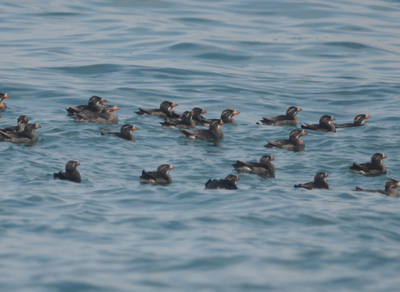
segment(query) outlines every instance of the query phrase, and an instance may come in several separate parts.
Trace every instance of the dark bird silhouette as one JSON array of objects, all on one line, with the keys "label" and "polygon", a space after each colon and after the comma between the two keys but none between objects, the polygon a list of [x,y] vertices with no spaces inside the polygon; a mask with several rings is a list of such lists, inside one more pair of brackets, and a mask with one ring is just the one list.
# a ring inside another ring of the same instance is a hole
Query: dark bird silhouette
[{"label": "dark bird silhouette", "polygon": [[125,124],[121,126],[120,131],[121,132],[101,132],[101,135],[112,135],[134,142],[135,140],[135,138],[132,132],[139,129],[136,126],[128,124]]},{"label": "dark bird silhouette", "polygon": [[179,118],[168,121],[166,118],[164,122],[160,122],[160,123],[164,129],[170,129],[179,128],[181,129],[194,128],[196,127],[196,123],[193,119],[193,113],[189,111],[185,111]]},{"label": "dark bird silhouette", "polygon": [[350,167],[350,171],[352,172],[361,174],[367,176],[373,176],[382,175],[387,173],[387,169],[385,164],[384,164],[382,160],[387,158],[386,154],[376,153],[371,156],[371,162],[367,163],[360,163],[362,164],[353,163],[353,166]]},{"label": "dark bird silhouette", "polygon": [[299,107],[290,106],[287,110],[285,115],[281,115],[272,117],[263,117],[263,119],[257,124],[274,125],[278,126],[289,125],[296,125],[300,122],[297,116],[298,112],[302,111],[303,110]]},{"label": "dark bird silhouette", "polygon": [[4,93],[0,93],[0,109],[5,109],[7,108],[7,104],[4,102],[4,98],[5,99],[9,98],[9,95],[6,93],[2,94]]},{"label": "dark bird silhouette", "polygon": [[224,125],[224,122],[221,120],[215,120],[210,123],[209,129],[205,129],[189,130],[183,129],[185,130],[181,130],[184,135],[192,139],[197,139],[211,141],[221,140],[224,136],[224,135],[221,129],[220,130],[220,125]]},{"label": "dark bird silhouette", "polygon": [[327,176],[328,178],[328,174],[325,172],[319,172],[314,176],[314,180],[313,182],[309,182],[307,183],[294,185],[295,188],[303,188],[311,190],[314,189],[331,189],[326,181]]},{"label": "dark bird silhouette", "polygon": [[9,132],[4,132],[0,131],[0,142],[9,142],[17,144],[32,144],[38,141],[38,136],[35,130],[41,128],[40,125],[36,124],[27,124],[22,132],[11,133]]},{"label": "dark bird silhouette", "polygon": [[227,176],[226,175],[225,179],[210,179],[206,182],[205,187],[207,189],[226,189],[230,190],[237,189],[237,187],[236,182],[239,181],[239,176],[231,174]]},{"label": "dark bird silhouette", "polygon": [[119,121],[118,115],[114,112],[120,109],[118,106],[105,105],[101,111],[102,112],[96,112],[76,113],[73,117],[75,121],[82,122],[92,122],[110,124],[118,124],[118,119]]},{"label": "dark bird silhouette", "polygon": [[101,112],[103,108],[103,103],[108,101],[107,100],[101,97],[97,96],[93,96],[89,98],[88,105],[79,105],[74,107],[70,107],[66,109],[67,111],[70,115],[79,114],[87,114]]},{"label": "dark bird silhouette", "polygon": [[161,116],[167,118],[177,118],[180,116],[172,109],[177,106],[179,105],[172,102],[167,101],[163,101],[160,105],[160,107],[155,109],[148,109],[138,108],[140,109],[136,113],[140,115],[156,115]]},{"label": "dark bird silhouette", "polygon": [[58,179],[69,180],[78,183],[82,182],[81,181],[81,176],[77,168],[80,164],[78,161],[69,161],[65,166],[65,171],[67,172],[62,172],[62,171],[53,174],[54,178],[54,179]]},{"label": "dark bird silhouette", "polygon": [[207,112],[204,108],[202,109],[197,107],[192,109],[192,117],[195,122],[197,126],[202,126],[209,127],[210,121],[202,116],[202,115],[207,113]]},{"label": "dark bird silhouette", "polygon": [[0,132],[16,133],[24,131],[24,130],[26,126],[29,121],[29,119],[26,115],[22,115],[18,117],[17,122],[17,126],[12,126],[2,129],[0,129]]},{"label": "dark bird silhouette", "polygon": [[280,148],[295,151],[300,151],[304,149],[305,147],[305,143],[303,139],[300,138],[308,133],[303,130],[297,129],[290,131],[289,139],[282,139],[275,141],[267,141],[268,143],[263,147],[270,148]]},{"label": "dark bird silhouette", "polygon": [[305,124],[300,126],[304,129],[307,129],[315,131],[330,132],[336,132],[336,128],[334,124],[331,122],[337,120],[333,117],[334,116],[324,115],[320,118],[319,123],[320,124]]},{"label": "dark bird silhouette", "polygon": [[355,191],[366,192],[379,193],[384,194],[384,195],[392,197],[399,197],[399,193],[398,192],[397,187],[400,187],[400,182],[396,180],[392,179],[388,179],[386,182],[385,186],[385,190],[377,190],[365,189],[358,187],[352,190]]},{"label": "dark bird silhouette", "polygon": [[275,158],[271,155],[264,155],[260,158],[259,162],[246,162],[238,160],[237,161],[233,166],[234,166],[235,170],[242,172],[256,174],[267,177],[275,178],[275,165],[271,162],[275,160]]},{"label": "dark bird silhouette", "polygon": [[353,123],[335,124],[334,125],[337,129],[340,128],[344,128],[357,127],[366,125],[366,122],[371,116],[367,114],[360,114],[355,116],[354,121]]},{"label": "dark bird silhouette", "polygon": [[[236,109],[232,110],[230,109],[225,109],[221,114],[221,119],[225,124],[230,123],[236,124],[237,122],[233,117],[240,114]],[[215,121],[220,119],[208,119],[209,123]]]},{"label": "dark bird silhouette", "polygon": [[169,164],[163,164],[159,166],[158,165],[157,171],[150,172],[146,172],[145,170],[142,171],[142,175],[140,176],[140,180],[142,183],[163,184],[169,184],[172,182],[172,178],[169,172],[169,171],[174,169],[175,168],[173,165]]}]

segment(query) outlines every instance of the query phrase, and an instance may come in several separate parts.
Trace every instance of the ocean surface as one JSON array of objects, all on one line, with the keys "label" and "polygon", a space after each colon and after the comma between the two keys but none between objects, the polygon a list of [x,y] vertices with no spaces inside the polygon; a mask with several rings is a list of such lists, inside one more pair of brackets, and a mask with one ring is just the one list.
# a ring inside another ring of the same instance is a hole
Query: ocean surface
[{"label": "ocean surface", "polygon": [[[17,116],[24,114],[43,128],[37,130],[39,141],[33,146],[0,143],[0,291],[359,291],[396,291],[400,285],[400,200],[379,194],[352,192],[355,186],[382,190],[388,178],[400,179],[399,131],[400,85],[400,0],[279,1],[231,0],[212,1],[178,0],[119,1],[105,0],[78,1],[74,0],[12,1],[0,1],[0,92],[9,93],[8,108],[1,113],[0,128],[16,124]],[[178,130],[165,130],[159,123],[164,119],[134,114],[138,107],[156,108],[164,99],[178,103],[177,113],[203,106],[207,111],[206,118],[218,118],[223,109],[238,109],[237,123],[222,126],[226,138],[219,143],[189,140]],[[276,127],[255,124],[263,117],[283,114],[288,106],[300,106],[299,120],[303,123],[316,123],[323,114],[334,115],[338,123],[351,122],[356,114],[367,113],[372,116],[365,127],[341,129],[335,134],[309,132],[304,152],[265,148],[266,141],[287,138],[293,127]],[[232,165],[236,160],[257,161],[264,154],[275,155],[276,179],[264,179],[252,174],[241,174],[237,190],[205,190],[204,185],[209,178],[223,178],[234,171]],[[65,111],[67,107],[86,103],[91,95],[100,95],[120,108],[118,125],[75,122]],[[375,152],[386,153],[387,176],[365,177],[348,171],[353,162],[368,162]],[[154,170],[162,163],[174,164],[172,185],[164,186],[141,184],[139,178],[143,169]],[[63,170],[67,160],[79,160],[82,183],[53,180],[53,173]],[[135,143],[99,134],[102,129],[117,130],[124,122],[138,126]],[[317,171],[327,171],[331,190],[294,189],[294,184],[312,181]]]}]

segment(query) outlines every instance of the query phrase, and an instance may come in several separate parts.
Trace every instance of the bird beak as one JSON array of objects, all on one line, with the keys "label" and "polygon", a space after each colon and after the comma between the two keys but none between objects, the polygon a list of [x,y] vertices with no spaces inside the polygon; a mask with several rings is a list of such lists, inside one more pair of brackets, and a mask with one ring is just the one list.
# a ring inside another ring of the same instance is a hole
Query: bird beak
[{"label": "bird beak", "polygon": [[240,181],[239,175],[238,177],[237,175],[236,181]]},{"label": "bird beak", "polygon": [[0,106],[1,110],[2,109],[6,108],[6,104],[2,103]]},{"label": "bird beak", "polygon": [[121,109],[117,106],[114,106],[113,109],[115,111],[119,110]]},{"label": "bird beak", "polygon": [[207,112],[203,107],[202,114],[206,114]]},{"label": "bird beak", "polygon": [[274,161],[275,159],[275,158],[271,156],[271,161]]},{"label": "bird beak", "polygon": [[332,115],[331,120],[331,121],[335,121],[336,120]]},{"label": "bird beak", "polygon": [[176,168],[172,165],[170,165],[170,170],[172,170]]},{"label": "bird beak", "polygon": [[366,115],[366,119],[372,118],[371,117],[371,116],[367,114]]},{"label": "bird beak", "polygon": [[172,107],[177,107],[179,105],[174,103],[173,102]]},{"label": "bird beak", "polygon": [[76,163],[77,166],[80,166],[80,164],[78,160]]},{"label": "bird beak", "polygon": [[308,135],[308,133],[304,131],[300,134],[303,136]]},{"label": "bird beak", "polygon": [[299,106],[297,109],[298,112],[301,112],[302,110]]},{"label": "bird beak", "polygon": [[395,185],[398,187],[400,187],[400,182],[399,182]]},{"label": "bird beak", "polygon": [[40,129],[42,127],[38,124],[36,124],[35,129]]},{"label": "bird beak", "polygon": [[107,102],[107,100],[103,98],[101,98],[101,102],[104,102],[102,103]]},{"label": "bird beak", "polygon": [[135,125],[132,130],[135,130],[133,131],[137,130],[138,130],[138,129]]},{"label": "bird beak", "polygon": [[220,125],[224,125],[226,124],[222,121],[221,120]]},{"label": "bird beak", "polygon": [[382,159],[384,159],[388,157],[384,154],[382,154]]},{"label": "bird beak", "polygon": [[29,118],[27,117],[23,120],[26,122],[30,121],[29,120]]},{"label": "bird beak", "polygon": [[6,92],[4,95],[4,98],[9,98],[9,96]]},{"label": "bird beak", "polygon": [[241,113],[237,111],[236,112],[236,108],[233,113],[233,115],[237,115]]}]

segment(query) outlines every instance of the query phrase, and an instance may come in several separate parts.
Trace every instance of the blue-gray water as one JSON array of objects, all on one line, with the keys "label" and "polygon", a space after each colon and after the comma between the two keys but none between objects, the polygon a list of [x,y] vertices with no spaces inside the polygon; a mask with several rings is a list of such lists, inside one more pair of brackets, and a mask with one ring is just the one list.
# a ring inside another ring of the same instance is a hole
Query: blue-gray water
[{"label": "blue-gray water", "polygon": [[[377,194],[351,192],[355,186],[383,189],[387,177],[400,178],[399,136],[400,48],[399,0],[316,1],[201,1],[187,0],[117,1],[108,0],[90,1],[21,1],[0,2],[0,91],[9,93],[8,109],[1,113],[0,127],[16,124],[17,117],[24,113],[41,126],[38,143],[32,147],[1,143],[0,248],[0,291],[396,291],[400,284],[400,200]],[[139,107],[157,107],[163,99],[179,103],[178,112],[198,106],[207,108],[206,118],[217,118],[223,109],[236,108],[240,113],[237,125],[222,126],[226,137],[220,145],[185,139],[178,130],[162,130],[157,117],[140,117],[133,112]],[[351,122],[356,114],[368,112],[372,116],[366,127],[339,130],[337,134],[311,133],[305,137],[306,151],[299,153],[264,148],[265,141],[288,137],[291,128],[255,125],[261,117],[281,114],[291,105],[303,107],[299,117],[302,122],[317,122],[321,114],[333,114],[339,123]],[[242,174],[237,191],[205,190],[204,183],[210,178],[222,178],[234,171],[231,165],[237,159],[254,161],[267,152],[276,156],[277,179],[261,179],[256,175]],[[118,126],[77,123],[66,115],[65,107],[86,103],[91,95],[101,95],[120,108]],[[347,172],[352,162],[367,162],[375,151],[387,154],[388,175],[378,177],[365,177]],[[171,172],[174,180],[168,187],[139,184],[142,169],[153,170],[161,163],[171,163],[177,168]],[[66,161],[80,160],[81,184],[53,180],[52,174],[63,169]],[[101,129],[118,129],[122,123],[137,124],[135,144],[99,134]],[[317,171],[328,171],[331,190],[311,191],[293,188],[293,184],[311,181]]]}]

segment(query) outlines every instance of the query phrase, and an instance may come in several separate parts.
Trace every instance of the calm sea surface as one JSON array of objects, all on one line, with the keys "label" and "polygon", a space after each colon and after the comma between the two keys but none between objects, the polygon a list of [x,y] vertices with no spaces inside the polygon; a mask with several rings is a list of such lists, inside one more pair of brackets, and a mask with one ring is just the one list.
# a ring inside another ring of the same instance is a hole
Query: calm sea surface
[{"label": "calm sea surface", "polygon": [[[119,1],[106,0],[0,1],[0,92],[9,94],[6,111],[1,112],[0,128],[15,124],[18,116],[24,114],[40,125],[38,143],[31,147],[0,142],[0,291],[396,291],[400,285],[400,200],[377,194],[352,192],[355,186],[382,190],[388,177],[400,179],[399,129],[400,85],[400,0],[272,1],[241,0],[211,1],[179,0]],[[133,112],[139,107],[155,108],[164,100],[176,101],[178,112],[205,106],[207,118],[217,118],[224,109],[238,109],[237,124],[222,126],[226,138],[219,144],[189,140],[178,130],[162,130],[159,117],[139,116]],[[301,122],[314,123],[324,114],[333,114],[339,123],[351,122],[356,114],[370,113],[367,127],[342,129],[335,134],[311,133],[305,137],[306,150],[298,153],[264,148],[265,141],[287,138],[292,128],[256,125],[260,117],[282,114],[291,105],[303,107],[299,117]],[[232,164],[237,160],[255,161],[265,154],[275,155],[276,179],[263,179],[255,175],[241,174],[237,191],[205,190],[204,185],[209,178],[222,178],[234,171]],[[75,122],[66,114],[65,107],[86,103],[91,95],[100,95],[120,107],[118,126]],[[367,162],[375,152],[385,152],[388,175],[367,178],[347,171],[352,162]],[[174,164],[173,183],[167,187],[142,184],[138,180],[142,170],[154,170],[162,163]],[[67,160],[79,160],[82,184],[53,180],[53,173],[62,170]],[[331,190],[311,191],[293,188],[293,184],[311,181],[317,171],[327,171]],[[102,129],[117,130],[124,122],[138,126],[135,143],[99,134]]]}]

